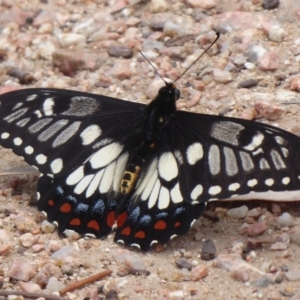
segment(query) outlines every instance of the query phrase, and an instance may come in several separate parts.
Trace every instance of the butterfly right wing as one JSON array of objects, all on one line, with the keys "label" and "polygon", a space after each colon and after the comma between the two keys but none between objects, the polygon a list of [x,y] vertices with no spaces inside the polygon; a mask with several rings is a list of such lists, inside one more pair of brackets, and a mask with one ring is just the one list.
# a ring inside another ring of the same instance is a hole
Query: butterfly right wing
[{"label": "butterfly right wing", "polygon": [[209,115],[194,114],[180,111],[167,125],[160,142],[148,165],[142,172],[131,201],[127,203],[117,222],[118,226],[114,240],[129,245],[137,245],[143,250],[147,250],[154,242],[165,243],[174,236],[186,233],[193,223],[203,212],[206,202],[213,200],[230,198],[234,199],[247,194],[256,196],[269,191],[273,193],[285,191],[296,191],[300,200],[300,138],[288,132],[257,122],[250,122],[245,120]]}]

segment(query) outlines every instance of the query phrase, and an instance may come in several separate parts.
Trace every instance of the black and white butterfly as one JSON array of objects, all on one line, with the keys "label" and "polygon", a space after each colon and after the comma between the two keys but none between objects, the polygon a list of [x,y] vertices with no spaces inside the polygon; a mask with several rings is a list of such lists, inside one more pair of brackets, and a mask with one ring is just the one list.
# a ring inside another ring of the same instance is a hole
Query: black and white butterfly
[{"label": "black and white butterfly", "polygon": [[175,236],[186,233],[195,220],[201,216],[207,201],[249,194],[257,195],[261,192],[272,191],[298,191],[300,184],[300,138],[286,131],[256,122],[218,116],[176,111],[176,101],[179,97],[179,90],[170,82],[159,90],[157,97],[148,106],[114,98],[75,91],[54,89],[27,89],[10,92],[0,96],[0,143],[3,147],[10,148],[18,155],[23,156],[27,163],[37,168],[42,174],[38,182],[39,209],[46,212],[49,221],[56,221],[60,234],[66,229],[73,229],[80,233],[103,237],[116,228],[115,241],[147,250],[154,243],[165,243]]}]

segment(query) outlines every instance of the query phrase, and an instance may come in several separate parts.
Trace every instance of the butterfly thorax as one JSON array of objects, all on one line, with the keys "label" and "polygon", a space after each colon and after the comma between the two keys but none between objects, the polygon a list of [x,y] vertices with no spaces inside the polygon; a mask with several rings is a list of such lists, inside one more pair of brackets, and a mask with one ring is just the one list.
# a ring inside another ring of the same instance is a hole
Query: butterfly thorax
[{"label": "butterfly thorax", "polygon": [[135,150],[132,154],[128,162],[121,181],[121,193],[125,195],[130,194],[134,187],[144,164],[148,159],[158,145],[164,128],[175,114],[176,112],[176,101],[179,97],[179,90],[177,90],[173,84],[168,83],[160,89],[156,98],[148,105],[145,116],[142,142]]}]

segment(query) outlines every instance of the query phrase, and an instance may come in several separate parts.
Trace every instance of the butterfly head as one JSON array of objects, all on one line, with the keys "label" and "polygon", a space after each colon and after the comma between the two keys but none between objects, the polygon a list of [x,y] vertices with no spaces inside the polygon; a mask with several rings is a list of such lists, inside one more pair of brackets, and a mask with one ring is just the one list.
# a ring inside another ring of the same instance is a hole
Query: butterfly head
[{"label": "butterfly head", "polygon": [[180,92],[173,83],[167,83],[166,81],[166,85],[160,88],[159,91],[158,95],[161,97],[163,97],[165,99],[170,99],[176,101],[180,98]]}]

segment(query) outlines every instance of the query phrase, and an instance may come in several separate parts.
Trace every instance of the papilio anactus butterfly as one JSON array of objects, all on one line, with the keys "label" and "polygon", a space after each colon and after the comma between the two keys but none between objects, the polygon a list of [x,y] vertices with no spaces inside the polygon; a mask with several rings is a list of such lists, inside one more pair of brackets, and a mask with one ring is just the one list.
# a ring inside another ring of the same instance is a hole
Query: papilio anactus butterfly
[{"label": "papilio anactus butterfly", "polygon": [[234,118],[185,112],[176,110],[176,101],[181,95],[173,83],[166,82],[150,105],[139,104],[105,96],[68,90],[41,88],[17,90],[0,96],[0,144],[23,157],[27,163],[37,168],[41,173],[37,188],[39,210],[46,212],[48,220],[57,224],[60,234],[66,229],[73,229],[79,233],[102,237],[107,235],[115,228],[115,240],[128,246],[134,245],[145,251],[154,243],[166,244],[173,237],[186,233],[195,220],[201,216],[208,201],[218,199],[226,199],[253,193],[253,197],[263,192],[298,191],[300,182],[300,138],[288,132],[265,124]]}]

